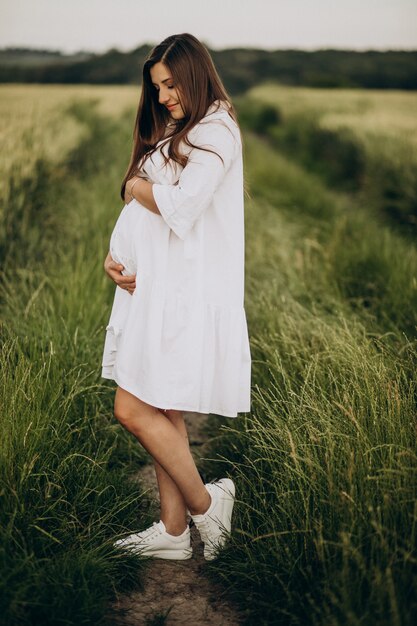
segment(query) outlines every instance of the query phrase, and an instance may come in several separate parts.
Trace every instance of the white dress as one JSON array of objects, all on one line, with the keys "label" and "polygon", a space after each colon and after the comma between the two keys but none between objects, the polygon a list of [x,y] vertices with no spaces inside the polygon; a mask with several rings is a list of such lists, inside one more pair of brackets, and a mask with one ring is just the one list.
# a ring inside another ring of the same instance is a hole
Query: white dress
[{"label": "white dress", "polygon": [[216,154],[188,147],[183,141],[181,149],[189,158],[185,168],[172,161],[165,167],[160,148],[144,162],[143,170],[154,184],[152,188],[154,198],[161,215],[152,212],[134,199],[123,207],[110,238],[110,254],[125,266],[124,274],[136,274],[136,289],[132,295],[117,285],[105,338],[102,365],[102,377],[113,380],[121,387],[145,402],[162,409],[237,417],[238,412],[250,412],[251,358],[246,316],[244,306],[244,212],[242,147],[239,128],[227,112],[227,103],[215,101],[188,136],[193,144],[214,150],[224,159],[224,165]]}]

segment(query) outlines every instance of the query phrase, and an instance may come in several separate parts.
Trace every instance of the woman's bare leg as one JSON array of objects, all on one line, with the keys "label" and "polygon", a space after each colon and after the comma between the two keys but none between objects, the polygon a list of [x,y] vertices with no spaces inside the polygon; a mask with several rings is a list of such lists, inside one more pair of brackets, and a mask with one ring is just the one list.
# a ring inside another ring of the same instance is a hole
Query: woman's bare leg
[{"label": "woman's bare leg", "polygon": [[[176,428],[172,422],[162,411],[144,402],[120,387],[117,387],[115,398],[114,411],[115,416],[122,425],[126,429],[134,435],[153,458],[166,472],[182,495],[183,499],[191,514],[201,514],[207,511],[211,502],[210,494],[205,487],[194,461],[187,440],[182,432]],[[168,489],[172,492],[168,483]]]},{"label": "woman's bare leg", "polygon": [[[161,465],[154,459],[155,472],[157,477],[160,499],[160,518],[164,523],[168,533],[175,535],[181,535],[187,525],[186,509],[187,507],[181,492],[175,483]],[[189,448],[188,435],[183,415],[181,411],[173,410],[165,410],[164,413],[184,438]]]}]

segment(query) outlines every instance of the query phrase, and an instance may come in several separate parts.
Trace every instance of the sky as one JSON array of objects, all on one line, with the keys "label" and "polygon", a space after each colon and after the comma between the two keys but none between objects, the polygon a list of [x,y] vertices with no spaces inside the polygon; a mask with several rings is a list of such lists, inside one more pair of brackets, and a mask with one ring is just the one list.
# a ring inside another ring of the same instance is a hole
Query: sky
[{"label": "sky", "polygon": [[354,49],[358,50],[417,49],[417,0],[0,0],[0,47],[23,47],[52,49],[68,53],[83,51],[101,53],[113,47],[126,52],[145,43],[155,45],[169,35],[185,32],[191,33],[212,49],[243,47],[270,49],[295,48],[309,50],[324,48]]}]

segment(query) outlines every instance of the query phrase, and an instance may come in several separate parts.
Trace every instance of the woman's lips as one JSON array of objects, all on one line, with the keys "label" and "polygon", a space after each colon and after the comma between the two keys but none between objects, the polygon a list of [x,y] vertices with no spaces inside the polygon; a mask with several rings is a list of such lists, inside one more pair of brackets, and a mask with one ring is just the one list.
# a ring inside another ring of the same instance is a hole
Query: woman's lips
[{"label": "woman's lips", "polygon": [[170,110],[171,110],[176,107],[176,104],[172,105],[166,107]]}]

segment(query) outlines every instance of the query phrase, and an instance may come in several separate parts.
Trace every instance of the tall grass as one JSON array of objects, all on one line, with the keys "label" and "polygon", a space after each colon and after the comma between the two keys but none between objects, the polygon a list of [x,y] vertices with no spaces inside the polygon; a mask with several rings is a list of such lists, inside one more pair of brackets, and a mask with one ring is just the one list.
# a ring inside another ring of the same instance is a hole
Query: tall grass
[{"label": "tall grass", "polygon": [[[341,93],[329,94],[329,103],[321,101],[321,108],[307,104],[302,98],[305,91],[302,87],[299,91],[301,104],[293,102],[293,107],[288,106],[286,90],[274,103],[271,99],[271,94],[276,94],[275,90],[260,89],[251,92],[260,94],[260,99],[246,96],[238,99],[236,103],[242,124],[253,131],[268,137],[272,145],[291,158],[299,161],[306,169],[317,174],[329,185],[346,192],[357,193],[359,202],[367,205],[382,222],[399,226],[403,233],[415,234],[417,219],[417,153],[412,133],[395,137],[392,129],[396,128],[394,116],[386,117],[387,126],[378,132],[361,127],[361,108],[375,107],[376,98],[363,92],[355,115],[351,114],[348,122],[341,112],[349,105],[339,103],[340,110],[333,114],[339,123],[327,123],[329,116],[325,111],[336,105],[341,97]],[[405,114],[405,119],[411,128],[412,123]],[[405,103],[409,94],[403,94]]]},{"label": "tall grass", "polygon": [[246,302],[253,363],[251,412],[230,423],[213,415],[207,431],[212,438],[211,450],[201,464],[207,476],[229,475],[236,480],[238,497],[231,541],[220,560],[209,564],[209,574],[222,579],[230,594],[246,608],[248,624],[373,625],[412,625],[417,615],[416,591],[417,571],[416,549],[417,491],[415,343],[417,257],[414,249],[397,235],[379,225],[320,184],[318,179],[271,150],[265,142],[246,134],[246,166],[253,197],[246,207]]},{"label": "tall grass", "polygon": [[[380,222],[365,203],[324,186],[321,177],[273,150],[266,141],[245,134],[245,163],[252,199],[246,206],[246,304],[253,362],[252,412],[232,422],[212,415],[208,429],[212,447],[201,468],[205,475],[230,474],[236,480],[238,498],[230,546],[218,561],[207,564],[207,572],[221,580],[246,611],[248,624],[281,624],[407,626],[416,619],[416,503],[415,398],[417,261],[415,247]],[[118,120],[100,117],[89,102],[72,105],[67,112],[85,130],[82,141],[62,162],[40,158],[33,174],[15,180],[0,219],[1,404],[4,410],[0,424],[0,619],[7,625],[112,623],[107,604],[120,591],[140,585],[144,563],[113,550],[113,540],[120,534],[151,522],[151,501],[128,477],[146,458],[140,447],[112,418],[113,386],[99,377],[105,325],[114,288],[102,271],[110,230],[121,207],[117,189],[129,154],[132,110]],[[270,128],[283,121],[258,109],[255,117]]]},{"label": "tall grass", "polygon": [[131,111],[133,125],[134,107],[138,97],[138,88],[133,85],[118,85],[116,95],[114,86],[101,85],[17,84],[4,84],[0,85],[0,137],[2,148],[2,158],[0,162],[0,202],[3,203],[9,191],[9,183],[11,179],[20,180],[33,174],[33,169],[40,157],[50,164],[58,163],[84,139],[88,137],[89,129],[74,116],[63,115],[63,110],[71,102],[93,102],[99,114],[113,117],[121,114],[127,109]]},{"label": "tall grass", "polygon": [[88,137],[58,165],[40,161],[32,177],[15,182],[7,202],[5,235],[2,240],[1,307],[1,376],[0,399],[3,414],[0,424],[0,568],[0,621],[8,626],[27,624],[107,624],[109,602],[117,592],[139,585],[144,562],[133,556],[119,554],[113,547],[114,538],[152,521],[149,496],[128,478],[145,460],[146,455],[135,439],[117,425],[113,415],[113,386],[100,380],[101,354],[114,285],[104,275],[102,264],[107,250],[110,227],[119,212],[118,184],[124,168],[123,158],[128,152],[130,126],[126,117],[119,122],[98,116],[89,102],[73,105],[67,112],[89,128]]}]

